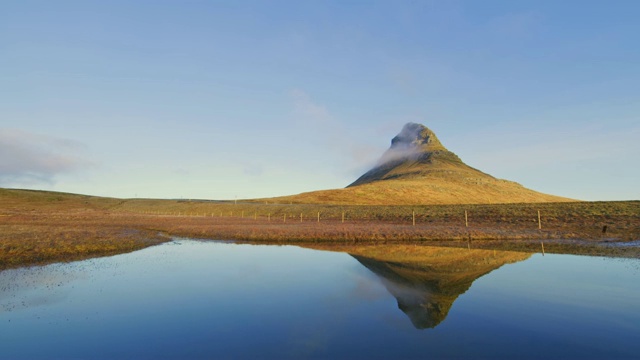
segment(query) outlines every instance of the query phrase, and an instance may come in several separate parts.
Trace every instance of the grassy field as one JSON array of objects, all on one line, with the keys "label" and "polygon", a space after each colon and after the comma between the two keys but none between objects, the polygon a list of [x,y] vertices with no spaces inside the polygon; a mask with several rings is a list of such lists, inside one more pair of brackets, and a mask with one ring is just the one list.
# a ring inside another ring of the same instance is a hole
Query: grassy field
[{"label": "grassy field", "polygon": [[[628,248],[610,245],[622,241],[640,240],[640,201],[480,205],[442,205],[396,206],[284,204],[173,200],[120,199],[36,191],[0,189],[0,269],[5,268],[107,255],[131,251],[166,241],[175,236],[209,239],[232,239],[253,242],[288,244],[321,244],[340,245],[397,243],[527,251],[540,251],[542,239],[546,252],[578,253],[608,255],[637,256],[637,247]],[[538,210],[541,214],[539,230]]]}]

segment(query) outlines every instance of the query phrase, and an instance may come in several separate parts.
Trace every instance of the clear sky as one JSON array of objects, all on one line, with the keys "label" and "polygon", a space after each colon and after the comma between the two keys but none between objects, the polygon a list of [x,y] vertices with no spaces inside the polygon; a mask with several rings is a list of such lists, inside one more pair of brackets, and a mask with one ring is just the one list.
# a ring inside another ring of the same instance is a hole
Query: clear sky
[{"label": "clear sky", "polygon": [[500,178],[512,180],[539,191],[585,200],[640,200],[640,1],[452,1],[102,1],[19,1],[0,1],[0,187],[41,189],[118,197],[233,199],[274,196],[346,186],[371,167],[406,122],[420,122],[435,131],[442,143],[468,164]]}]

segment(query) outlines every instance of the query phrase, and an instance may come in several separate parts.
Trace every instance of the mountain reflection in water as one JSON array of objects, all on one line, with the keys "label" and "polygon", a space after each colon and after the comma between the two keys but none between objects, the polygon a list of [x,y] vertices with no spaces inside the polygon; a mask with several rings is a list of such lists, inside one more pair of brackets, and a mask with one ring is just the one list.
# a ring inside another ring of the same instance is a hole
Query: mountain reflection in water
[{"label": "mountain reflection in water", "polygon": [[512,252],[405,245],[354,245],[310,244],[319,252],[292,246],[258,246],[177,239],[173,242],[122,255],[69,263],[0,271],[0,359],[190,359],[194,358],[283,359],[319,358],[328,359],[386,358],[579,359],[640,359],[638,344],[640,317],[640,260],[551,254],[547,255]]},{"label": "mountain reflection in water", "polygon": [[409,246],[377,246],[375,247],[363,247],[345,250],[366,268],[378,276],[386,288],[397,300],[398,308],[406,314],[417,329],[434,328],[444,320],[458,296],[466,292],[475,280],[505,264],[527,260],[532,254],[514,252],[486,250],[472,250],[453,248],[417,247]]}]

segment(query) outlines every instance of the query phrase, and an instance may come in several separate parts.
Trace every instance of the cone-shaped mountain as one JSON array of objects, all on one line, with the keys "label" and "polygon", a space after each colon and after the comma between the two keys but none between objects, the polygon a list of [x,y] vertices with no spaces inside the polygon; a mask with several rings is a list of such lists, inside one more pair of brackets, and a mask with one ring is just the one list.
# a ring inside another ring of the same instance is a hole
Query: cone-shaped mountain
[{"label": "cone-shaped mountain", "polygon": [[297,203],[361,204],[378,205],[461,204],[528,203],[537,202],[552,202],[575,201],[570,199],[541,193],[528,189],[517,183],[499,179],[467,165],[455,154],[447,149],[430,129],[423,125],[409,122],[402,129],[399,134],[392,139],[390,148],[383,154],[374,167],[344,189],[323,190],[272,199],[278,201]]},{"label": "cone-shaped mountain", "polygon": [[391,146],[382,156],[375,167],[367,172],[348,187],[384,180],[417,177],[442,168],[446,165],[463,168],[467,170],[476,171],[485,176],[489,176],[464,164],[457,155],[445,148],[433,132],[422,124],[408,123],[403,128],[399,134],[392,139]]}]

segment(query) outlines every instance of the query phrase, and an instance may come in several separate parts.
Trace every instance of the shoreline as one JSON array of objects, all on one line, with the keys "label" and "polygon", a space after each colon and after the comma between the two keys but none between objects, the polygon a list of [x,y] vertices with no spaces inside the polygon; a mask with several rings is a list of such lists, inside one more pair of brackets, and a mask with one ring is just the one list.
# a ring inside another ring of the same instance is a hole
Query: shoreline
[{"label": "shoreline", "polygon": [[509,229],[499,228],[468,228],[455,225],[439,225],[421,224],[416,226],[393,222],[350,221],[344,223],[340,221],[310,222],[271,223],[258,220],[237,218],[181,217],[167,217],[132,214],[94,213],[90,214],[56,217],[38,216],[37,218],[20,216],[5,217],[2,222],[3,238],[0,242],[0,270],[59,262],[75,261],[95,257],[110,256],[134,251],[169,241],[176,237],[181,237],[202,240],[221,240],[252,244],[275,245],[289,245],[338,249],[342,246],[404,245],[516,251],[531,253],[549,253],[640,258],[640,241],[636,239],[590,238],[578,238],[574,231]]},{"label": "shoreline", "polygon": [[[57,193],[0,189],[0,270],[11,268],[125,253],[168,241],[173,237],[186,237],[196,239],[232,240],[240,242],[270,244],[339,246],[344,245],[386,245],[390,244],[444,246],[540,252],[543,242],[546,253],[576,253],[588,255],[619,256],[640,258],[639,242],[640,238],[640,201],[511,204],[491,205],[456,205],[384,206],[293,204],[273,204],[170,200],[116,199]],[[611,246],[618,243],[635,245],[629,246]]]}]

